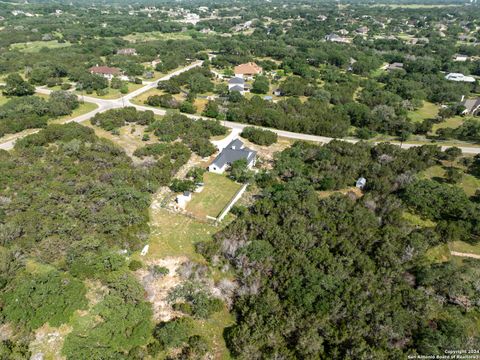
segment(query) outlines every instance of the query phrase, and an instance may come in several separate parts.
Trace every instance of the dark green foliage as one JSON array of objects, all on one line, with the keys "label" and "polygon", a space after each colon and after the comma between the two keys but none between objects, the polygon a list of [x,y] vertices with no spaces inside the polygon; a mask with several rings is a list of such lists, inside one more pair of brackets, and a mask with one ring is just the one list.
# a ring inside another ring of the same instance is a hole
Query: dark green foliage
[{"label": "dark green foliage", "polygon": [[192,191],[195,189],[195,184],[196,183],[191,180],[187,180],[173,179],[172,183],[170,185],[170,189],[175,192],[179,192]]},{"label": "dark green foliage", "polygon": [[177,348],[182,346],[186,343],[190,336],[191,332],[192,324],[192,320],[186,317],[181,317],[168,322],[163,322],[157,325],[154,331],[154,337],[159,345],[161,350],[166,349],[173,348]]},{"label": "dark green foliage", "polygon": [[226,134],[226,128],[222,126],[219,122],[213,121],[196,121],[180,114],[171,114],[173,115],[168,115],[160,121],[157,121],[151,125],[149,129],[154,131],[155,135],[157,135],[160,141],[165,141],[169,142],[177,140],[179,138],[194,152],[203,157],[208,156],[214,153],[216,149],[208,139],[212,136],[222,135]]},{"label": "dark green foliage", "polygon": [[298,98],[290,98],[276,103],[263,100],[259,96],[255,96],[250,100],[243,100],[237,103],[230,103],[226,118],[230,121],[246,123],[254,125],[274,128],[283,130],[336,137],[342,137],[346,135],[350,125],[348,117],[344,112],[336,108],[330,108],[329,104],[321,100],[315,99],[310,99],[303,104]]},{"label": "dark green foliage", "polygon": [[131,260],[128,266],[131,271],[136,271],[142,268],[143,267],[143,263],[141,261],[133,259],[134,260]]},{"label": "dark green foliage", "polygon": [[217,118],[219,115],[219,108],[218,103],[212,100],[209,100],[206,105],[201,115],[212,118]]},{"label": "dark green foliage", "polygon": [[22,273],[18,274],[15,278],[6,288],[2,297],[3,306],[2,314],[7,320],[26,327],[28,329],[35,329],[48,322],[52,327],[57,327],[67,322],[75,310],[85,308],[87,303],[85,297],[86,289],[82,282],[74,278],[67,274],[63,274],[56,271],[48,271],[48,272],[36,274]]},{"label": "dark green foliage", "polygon": [[403,197],[409,206],[422,215],[438,222],[437,228],[443,235],[446,240],[457,240],[459,239],[471,242],[478,242],[480,235],[480,207],[476,204],[470,201],[466,194],[460,188],[430,180],[419,180],[406,187]]},{"label": "dark green foliage", "polygon": [[14,73],[9,75],[6,79],[6,83],[2,93],[6,96],[22,96],[33,95],[35,91],[34,87],[23,79],[19,74]]},{"label": "dark green foliage", "polygon": [[362,142],[353,145],[345,142],[333,141],[321,147],[305,143],[298,142],[277,156],[276,161],[275,171],[285,182],[301,178],[307,179],[317,190],[329,190],[343,188],[354,185],[356,180],[363,175],[367,180],[367,185],[370,189],[383,192],[388,192],[404,186],[413,172],[423,170],[434,163],[433,157],[439,153],[438,147],[426,146],[414,148],[403,151],[397,146],[386,144],[381,144],[374,147]]},{"label": "dark green foliage", "polygon": [[248,169],[247,162],[245,159],[239,159],[241,160],[237,160],[232,163],[229,169],[229,177],[233,180],[242,183],[246,183],[250,181],[253,177],[253,175],[252,171]]},{"label": "dark green foliage", "polygon": [[183,113],[193,114],[197,112],[195,111],[197,110],[193,103],[188,101],[183,101],[179,108],[179,110]]},{"label": "dark green foliage", "polygon": [[140,125],[147,125],[151,124],[154,120],[154,115],[152,111],[138,111],[133,107],[124,107],[126,108],[115,109],[109,110],[105,112],[101,113],[97,113],[91,120],[92,125],[96,125],[108,131],[111,131],[118,128],[123,126],[127,123],[136,123]]},{"label": "dark green foliage", "polygon": [[186,313],[198,318],[208,319],[213,313],[223,310],[223,303],[221,300],[210,295],[204,290],[201,284],[192,282],[186,282],[176,287],[169,293],[168,300],[173,303],[179,300],[181,304],[187,304],[190,306],[183,305],[179,305],[178,308],[182,308]]},{"label": "dark green foliage", "polygon": [[105,359],[116,359],[123,358],[125,353],[136,347],[145,345],[151,336],[153,325],[151,321],[152,313],[150,304],[137,298],[135,302],[128,301],[116,294],[109,294],[92,309],[88,319],[74,324],[73,331],[66,336],[62,352],[69,360],[89,358],[98,360]]},{"label": "dark green foliage", "polygon": [[163,94],[165,95],[155,95],[149,96],[145,102],[147,104],[151,106],[161,107],[175,109],[179,107],[179,103],[172,95],[168,94]]},{"label": "dark green foliage", "polygon": [[256,144],[268,146],[276,142],[277,142],[277,134],[269,130],[265,130],[253,127],[245,127],[242,131],[241,136]]},{"label": "dark green foliage", "polygon": [[253,82],[251,92],[257,94],[267,94],[269,90],[269,82],[267,77],[263,76],[257,76]]}]

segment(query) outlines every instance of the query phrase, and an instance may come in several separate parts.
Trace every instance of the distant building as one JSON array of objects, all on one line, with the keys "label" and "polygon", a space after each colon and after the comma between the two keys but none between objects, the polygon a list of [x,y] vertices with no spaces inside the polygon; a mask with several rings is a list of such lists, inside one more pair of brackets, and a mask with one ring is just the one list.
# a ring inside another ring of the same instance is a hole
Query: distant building
[{"label": "distant building", "polygon": [[325,40],[331,42],[346,43],[350,43],[351,41],[350,39],[343,37],[340,36],[336,34],[333,33],[326,36],[325,35]]},{"label": "distant building", "polygon": [[191,200],[192,196],[191,192],[190,191],[186,191],[176,197],[176,201],[179,207],[183,209],[185,209],[188,202]]},{"label": "distant building", "polygon": [[404,66],[404,64],[403,63],[395,62],[396,63],[389,64],[387,68],[388,71],[401,70],[403,70]]},{"label": "distant building", "polygon": [[466,55],[457,54],[455,55],[453,60],[457,62],[466,62],[468,60],[468,56]]},{"label": "distant building", "polygon": [[90,74],[95,74],[100,75],[110,80],[114,77],[117,76],[122,76],[122,71],[118,68],[114,67],[102,66],[94,66],[89,69]]},{"label": "distant building", "polygon": [[244,146],[243,142],[238,139],[234,139],[226,148],[225,147],[209,166],[208,169],[210,172],[219,173],[223,173],[227,168],[227,167],[232,165],[232,163],[238,160],[245,159],[247,163],[247,167],[251,168],[255,165],[256,159],[256,152]]},{"label": "distant building", "polygon": [[460,73],[450,73],[444,77],[446,78],[446,79],[451,81],[462,82],[466,82],[473,83],[476,81],[475,78],[474,78],[470,76],[466,76]]},{"label": "distant building", "polygon": [[261,73],[264,70],[254,62],[247,62],[249,63],[241,64],[239,65],[234,68],[234,71],[235,77],[251,79],[254,76]]},{"label": "distant building", "polygon": [[359,177],[361,178],[357,179],[356,184],[355,186],[360,189],[363,189],[365,187],[366,183],[366,179],[363,177]]},{"label": "distant building", "polygon": [[245,82],[243,78],[238,77],[234,77],[228,81],[228,89],[231,93],[233,91],[237,91],[239,92],[243,95],[245,91]]},{"label": "distant building", "polygon": [[462,102],[462,104],[465,108],[465,110],[461,113],[464,115],[480,115],[480,98],[475,98],[477,99],[467,99]]},{"label": "distant building", "polygon": [[137,55],[136,49],[132,48],[125,48],[123,49],[119,49],[116,54],[119,55]]}]

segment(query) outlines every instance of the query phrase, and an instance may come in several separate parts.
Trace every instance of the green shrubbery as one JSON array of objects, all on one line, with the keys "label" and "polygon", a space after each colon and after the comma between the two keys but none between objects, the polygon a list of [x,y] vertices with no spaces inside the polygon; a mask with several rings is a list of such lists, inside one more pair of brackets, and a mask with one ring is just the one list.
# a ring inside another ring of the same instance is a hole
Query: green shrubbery
[{"label": "green shrubbery", "polygon": [[260,145],[264,145],[268,146],[276,142],[277,142],[277,134],[272,131],[268,130],[261,129],[253,127],[245,127],[240,135],[245,138],[254,143]]}]

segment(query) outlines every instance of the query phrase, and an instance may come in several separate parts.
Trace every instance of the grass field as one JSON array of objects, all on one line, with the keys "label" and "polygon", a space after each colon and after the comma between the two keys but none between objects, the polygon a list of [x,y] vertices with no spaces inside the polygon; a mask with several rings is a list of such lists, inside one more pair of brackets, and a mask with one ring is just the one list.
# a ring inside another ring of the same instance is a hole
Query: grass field
[{"label": "grass field", "polygon": [[211,240],[213,234],[220,230],[219,228],[209,224],[197,221],[181,214],[173,213],[163,209],[152,209],[151,214],[151,236],[149,242],[150,246],[147,259],[155,259],[164,258],[170,256],[185,256],[192,260],[203,262],[205,261],[202,256],[195,251],[194,244],[201,241]]},{"label": "grass field", "polygon": [[428,102],[425,101],[422,107],[414,111],[409,111],[408,114],[410,118],[411,118],[413,122],[421,122],[426,119],[431,119],[435,117],[438,113],[438,106],[432,103]]},{"label": "grass field", "polygon": [[[88,94],[84,91],[76,91],[77,94],[82,95],[94,97],[102,99],[117,99],[127,94],[122,94],[119,89],[117,89],[107,88],[108,92],[106,95],[100,96],[96,94],[96,92],[91,93],[93,94]],[[128,83],[128,93],[129,93],[138,89],[142,87],[143,85],[144,84],[140,84]]]},{"label": "grass field", "polygon": [[187,40],[191,39],[191,36],[183,32],[181,33],[163,33],[159,31],[153,31],[151,32],[139,33],[135,33],[124,36],[123,35],[123,39],[133,43],[140,42],[152,41],[157,40]]},{"label": "grass field", "polygon": [[449,244],[449,247],[451,251],[453,251],[465,253],[469,253],[473,254],[480,255],[480,243],[473,245],[470,244],[462,241],[454,241]]},{"label": "grass field", "polygon": [[[458,183],[456,185],[462,188],[468,196],[474,195],[477,189],[480,189],[480,179],[468,174],[463,173],[462,180]],[[445,179],[446,169],[440,165],[436,165],[429,168],[420,174],[421,177],[430,179],[434,178],[441,179]]]},{"label": "grass field", "polygon": [[8,98],[2,95],[0,91],[0,106],[4,105],[8,100]]},{"label": "grass field", "polygon": [[204,217],[208,216],[217,217],[236,193],[241,187],[241,185],[234,182],[223,175],[207,172],[204,176],[205,187],[201,193],[195,193],[192,195],[192,199],[187,205],[187,210],[200,217]]},{"label": "grass field", "polygon": [[463,124],[464,118],[460,116],[455,116],[455,117],[447,119],[446,121],[436,124],[433,125],[432,130],[432,134],[435,134],[438,129],[445,128],[456,128]]},{"label": "grass field", "polygon": [[34,53],[39,52],[43,48],[53,49],[57,48],[61,48],[71,46],[70,42],[60,43],[56,40],[49,41],[38,41],[12,44],[10,47],[12,49],[28,53]]},{"label": "grass field", "polygon": [[164,94],[164,91],[163,90],[159,90],[155,88],[153,89],[151,89],[135,97],[130,101],[135,104],[144,106],[146,105],[145,102],[148,98],[149,96],[156,95],[160,95]]}]

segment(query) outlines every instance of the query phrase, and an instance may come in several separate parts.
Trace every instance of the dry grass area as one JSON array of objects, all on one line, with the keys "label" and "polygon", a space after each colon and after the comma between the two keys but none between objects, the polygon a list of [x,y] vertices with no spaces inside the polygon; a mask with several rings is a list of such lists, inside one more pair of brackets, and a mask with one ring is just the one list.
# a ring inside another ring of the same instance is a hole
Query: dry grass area
[{"label": "dry grass area", "polygon": [[277,142],[269,146],[263,146],[257,145],[253,143],[242,137],[242,141],[244,142],[246,147],[248,147],[253,150],[257,151],[257,155],[260,159],[264,161],[263,165],[267,168],[271,168],[273,159],[275,153],[280,152],[291,146],[295,141],[287,138],[279,137]]},{"label": "dry grass area", "polygon": [[321,198],[325,198],[330,196],[334,194],[338,194],[347,195],[352,194],[357,198],[363,197],[363,193],[359,188],[355,187],[348,187],[348,188],[336,190],[322,191],[317,191],[318,196]]},{"label": "dry grass area", "polygon": [[[146,300],[152,303],[153,307],[154,317],[155,322],[168,321],[174,318],[182,315],[182,314],[174,310],[168,302],[167,298],[170,291],[182,282],[181,278],[177,273],[177,269],[184,263],[189,260],[186,256],[180,257],[167,257],[162,259],[152,260],[144,263],[144,267],[136,271],[136,275],[146,292]],[[148,269],[152,266],[158,266],[166,268],[169,270],[167,275],[159,277],[155,277]]]},{"label": "dry grass area", "polygon": [[[61,353],[65,336],[71,332],[72,328],[70,325],[64,324],[57,328],[49,326],[48,324],[45,324],[35,331],[35,338],[30,344],[29,348],[32,353],[31,359],[38,358],[45,360],[60,360],[66,358]],[[36,354],[42,354],[42,358],[41,356]]]},{"label": "dry grass area", "polygon": [[146,127],[145,126],[129,124],[120,128],[119,131],[119,135],[115,135],[110,132],[103,129],[97,126],[92,125],[88,119],[81,124],[94,129],[97,136],[105,138],[110,140],[121,147],[131,158],[135,150],[148,144],[154,143],[158,142],[157,137],[150,132],[150,140],[146,141],[141,141]]}]

